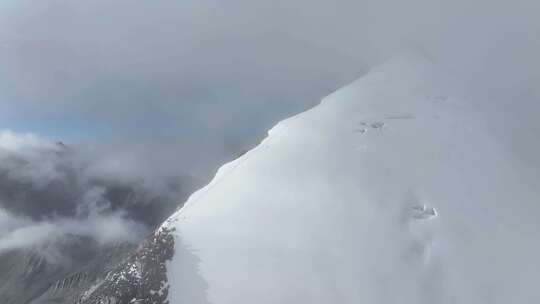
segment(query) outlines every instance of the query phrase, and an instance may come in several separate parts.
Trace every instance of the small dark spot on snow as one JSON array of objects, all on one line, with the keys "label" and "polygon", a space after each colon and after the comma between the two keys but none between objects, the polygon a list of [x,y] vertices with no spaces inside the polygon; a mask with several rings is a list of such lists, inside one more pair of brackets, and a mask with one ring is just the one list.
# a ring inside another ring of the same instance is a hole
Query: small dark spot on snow
[{"label": "small dark spot on snow", "polygon": [[438,216],[438,214],[435,208],[433,207],[428,207],[425,205],[416,205],[411,208],[412,217],[421,220],[432,219]]},{"label": "small dark spot on snow", "polygon": [[360,129],[355,129],[354,132],[357,133],[363,134],[367,132],[367,129],[365,129],[361,128],[363,129],[358,128]]},{"label": "small dark spot on snow", "polygon": [[385,125],[385,123],[384,122],[376,121],[378,122],[374,122],[370,124],[371,127],[375,129],[382,129]]}]

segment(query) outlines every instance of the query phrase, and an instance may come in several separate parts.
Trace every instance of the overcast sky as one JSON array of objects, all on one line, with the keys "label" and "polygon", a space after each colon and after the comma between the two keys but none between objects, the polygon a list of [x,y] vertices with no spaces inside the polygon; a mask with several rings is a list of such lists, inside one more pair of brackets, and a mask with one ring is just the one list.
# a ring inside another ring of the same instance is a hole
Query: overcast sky
[{"label": "overcast sky", "polygon": [[244,1],[240,0],[178,1],[101,0],[91,1],[44,0],[4,0],[0,5],[0,127],[33,132],[70,142],[122,140],[122,147],[129,143],[173,143],[183,149],[188,164],[216,155],[206,155],[202,150],[224,151],[229,154],[243,145],[253,144],[276,121],[316,104],[321,97],[361,75],[371,66],[408,47],[421,49],[461,77],[474,80],[472,86],[489,88],[492,95],[525,98],[538,97],[540,38],[537,1],[439,0],[392,1],[386,0],[342,0]]},{"label": "overcast sky", "polygon": [[[34,231],[49,231],[53,234],[72,229],[74,216],[86,229],[80,233],[102,237],[97,228],[106,220],[117,228],[156,224],[164,215],[159,213],[152,219],[140,219],[151,199],[125,210],[107,194],[118,187],[135,187],[149,197],[166,196],[160,204],[169,211],[177,196],[209,179],[218,166],[257,143],[276,122],[317,104],[322,97],[361,76],[371,67],[404,50],[420,52],[466,83],[468,97],[489,120],[501,143],[519,162],[514,165],[524,179],[538,180],[540,169],[539,155],[540,113],[540,2],[533,0],[412,0],[408,1],[372,0],[203,0],[199,1],[179,0],[104,0],[82,1],[54,0],[1,0],[0,8],[0,157],[4,183],[0,212],[0,234],[9,232],[0,247],[18,246],[21,233],[34,235]],[[43,185],[54,181],[59,193],[48,188],[51,199],[18,201],[5,198],[13,193],[11,185],[25,185],[32,195],[42,197]],[[57,151],[56,140],[65,141],[70,147],[69,158]],[[119,228],[119,238],[133,238]],[[67,193],[64,184],[76,183]],[[42,137],[21,134],[29,131]],[[81,214],[81,208],[93,211]]]},{"label": "overcast sky", "polygon": [[205,165],[210,160],[214,167],[242,149],[255,143],[278,120],[314,105],[327,93],[361,74],[363,66],[353,58],[332,47],[318,45],[305,39],[295,37],[280,20],[280,8],[269,4],[264,8],[249,2],[241,3],[214,1],[91,1],[9,1],[3,1],[0,11],[0,102],[2,106],[0,127],[32,132],[70,142],[99,142],[138,150],[168,145],[165,154],[176,153],[177,163]]}]

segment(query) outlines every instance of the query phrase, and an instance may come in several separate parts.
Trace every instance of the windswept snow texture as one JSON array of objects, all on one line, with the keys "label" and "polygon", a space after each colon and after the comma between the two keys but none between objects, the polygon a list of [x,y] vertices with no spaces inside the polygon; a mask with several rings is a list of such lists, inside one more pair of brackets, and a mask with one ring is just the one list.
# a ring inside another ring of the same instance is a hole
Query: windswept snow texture
[{"label": "windswept snow texture", "polygon": [[[407,54],[373,70],[361,79],[325,98],[321,105],[277,125],[257,148],[221,168],[213,181],[191,197],[183,208],[171,217],[165,225],[176,228],[176,236],[197,256],[199,272],[204,284],[190,284],[181,257],[174,257],[168,268],[171,287],[169,299],[171,303],[306,303],[409,303],[413,304],[458,303],[540,303],[540,205],[534,187],[537,182],[522,180],[509,164],[512,156],[506,154],[495,138],[461,96],[457,82],[437,72],[433,64]],[[187,287],[201,286],[199,291],[183,290]]]}]

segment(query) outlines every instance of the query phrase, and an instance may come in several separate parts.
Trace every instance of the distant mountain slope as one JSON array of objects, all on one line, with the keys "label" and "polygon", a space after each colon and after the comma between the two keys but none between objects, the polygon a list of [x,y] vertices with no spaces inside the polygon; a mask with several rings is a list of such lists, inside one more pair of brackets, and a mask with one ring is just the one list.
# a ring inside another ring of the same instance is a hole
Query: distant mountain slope
[{"label": "distant mountain slope", "polygon": [[176,243],[183,243],[196,258],[185,259],[184,254],[177,253],[168,267],[170,303],[376,303],[540,303],[540,292],[536,286],[540,278],[540,229],[538,196],[508,163],[510,156],[502,152],[494,134],[490,134],[474,110],[462,99],[458,82],[441,73],[429,62],[412,54],[393,59],[370,72],[363,78],[325,98],[320,106],[277,124],[261,144],[238,159],[222,167],[209,185],[192,195],[184,207],[170,218],[162,227],[175,230]]},{"label": "distant mountain slope", "polygon": [[[22,135],[6,130],[0,131],[0,304],[70,304],[74,303],[95,304],[108,303],[109,299],[121,303],[135,299],[145,299],[149,303],[158,303],[157,298],[165,302],[166,292],[165,287],[160,294],[152,295],[151,288],[163,281],[166,274],[164,267],[165,260],[171,257],[174,246],[173,242],[162,242],[171,238],[165,233],[151,234],[152,230],[161,224],[193,190],[199,182],[189,176],[161,177],[127,180],[96,171],[95,175],[87,172],[92,170],[88,160],[84,159],[77,150],[30,134]],[[140,272],[141,276],[131,276],[133,268]],[[151,235],[143,241],[146,234]],[[153,188],[160,183],[164,185]]]},{"label": "distant mountain slope", "polygon": [[124,242],[116,242],[101,244],[90,238],[72,236],[44,246],[20,249],[0,253],[0,299],[2,304],[125,304],[129,303],[144,304],[165,304],[168,293],[167,274],[165,268],[166,261],[170,260],[175,250],[183,250],[181,245],[175,246],[173,238],[167,230],[162,229],[150,236],[138,246]]},{"label": "distant mountain slope", "polygon": [[74,303],[78,300],[79,295],[101,280],[121,262],[135,246],[124,242],[117,242],[101,245],[91,238],[76,236],[70,236],[63,239],[44,245],[34,247],[18,249],[0,253],[0,302],[4,304],[63,304]]}]

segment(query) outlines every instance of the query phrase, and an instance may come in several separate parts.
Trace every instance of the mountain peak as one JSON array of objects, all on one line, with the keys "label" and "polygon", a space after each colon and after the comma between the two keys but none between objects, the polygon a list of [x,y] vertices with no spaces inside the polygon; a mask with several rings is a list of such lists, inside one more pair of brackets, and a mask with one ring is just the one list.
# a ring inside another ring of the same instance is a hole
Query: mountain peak
[{"label": "mountain peak", "polygon": [[[518,275],[511,274],[517,261],[533,260],[539,255],[540,242],[523,237],[521,231],[538,231],[540,227],[534,216],[524,215],[516,217],[510,204],[514,193],[520,193],[521,203],[537,211],[535,194],[524,186],[505,163],[506,158],[473,110],[453,92],[454,80],[437,69],[436,65],[418,55],[404,54],[372,70],[362,78],[326,97],[321,105],[278,124],[260,145],[220,169],[211,183],[191,196],[183,208],[171,217],[164,226],[173,229],[177,243],[185,244],[198,259],[197,265],[187,265],[182,256],[175,256],[168,267],[171,303],[198,303],[202,296],[213,303],[386,303],[482,303],[486,298],[497,299],[501,303],[513,302],[517,295],[527,292],[529,301],[535,290],[524,287],[523,282],[534,282],[539,269],[530,265]],[[501,225],[512,228],[492,239],[492,231]],[[204,281],[197,289],[187,283],[193,278]],[[487,257],[495,257],[500,267],[493,268]],[[523,250],[507,251],[508,242]],[[193,267],[200,269],[199,275],[185,272]]]}]

